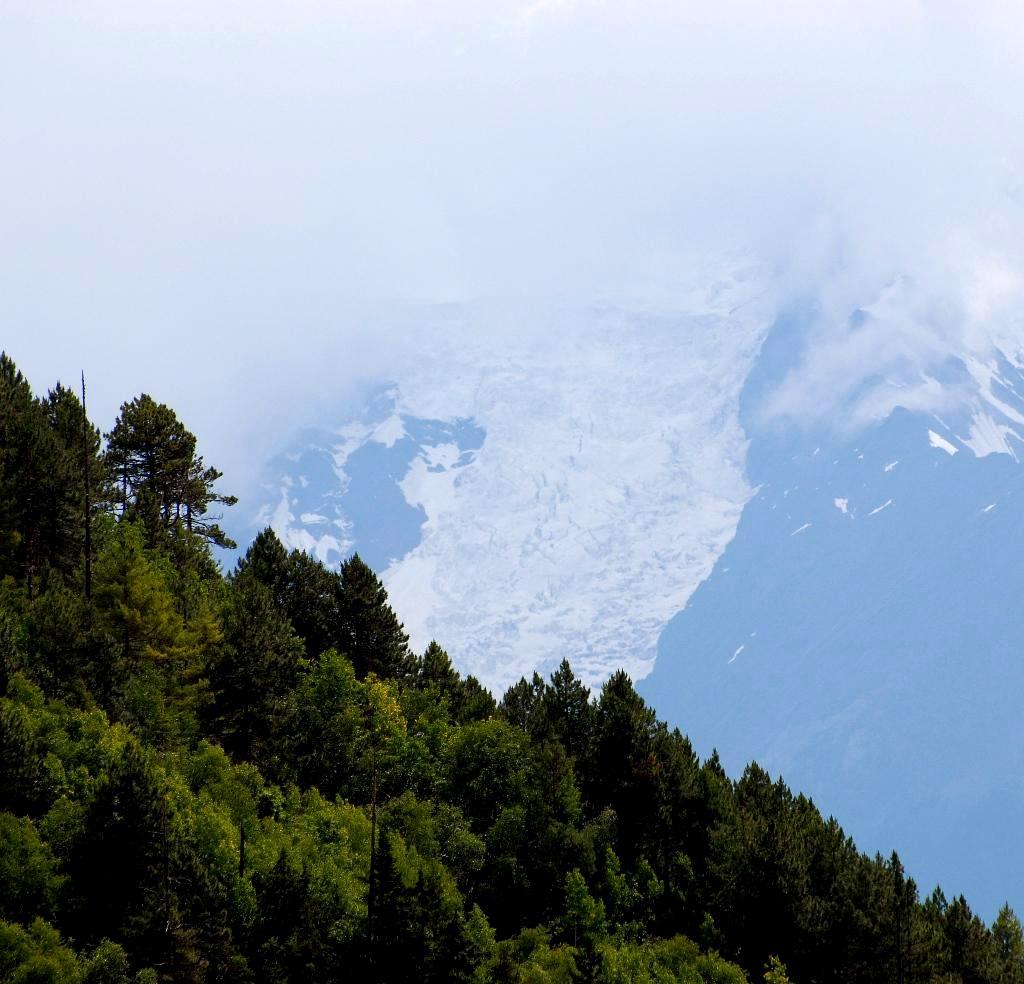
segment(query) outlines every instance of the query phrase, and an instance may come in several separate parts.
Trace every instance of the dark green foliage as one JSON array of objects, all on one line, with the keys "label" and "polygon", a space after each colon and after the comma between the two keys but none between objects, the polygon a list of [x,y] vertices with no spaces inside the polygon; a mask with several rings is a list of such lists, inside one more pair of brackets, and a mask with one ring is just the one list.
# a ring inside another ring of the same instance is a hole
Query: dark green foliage
[{"label": "dark green foliage", "polygon": [[379,864],[379,916],[369,951],[370,979],[391,984],[441,984],[449,981],[470,983],[482,955],[471,939],[461,897],[443,869],[423,859],[416,850],[407,847],[399,835],[390,833],[385,840]]},{"label": "dark green foliage", "polygon": [[643,703],[625,671],[618,671],[604,684],[596,709],[595,733],[583,766],[584,793],[592,810],[608,807],[615,813],[618,823],[618,839],[623,859],[630,863],[651,850],[655,832],[663,806],[658,800],[659,784],[659,764],[655,754],[655,738],[658,728],[654,712]]},{"label": "dark green foliage", "polygon": [[275,606],[270,590],[254,577],[245,575],[235,579],[228,590],[223,619],[223,641],[215,646],[209,666],[209,676],[212,699],[210,717],[214,732],[228,750],[238,757],[266,765],[275,761],[283,739],[282,728],[289,698],[299,679],[302,646],[288,621]]},{"label": "dark green foliage", "polygon": [[83,449],[82,424],[84,411],[74,394],[59,385],[45,400],[35,399],[30,386],[9,357],[0,352],[0,577],[10,575],[23,580],[29,597],[36,595],[46,571],[52,567],[64,578],[74,580],[81,575],[84,564],[84,456],[88,456],[98,470],[98,436],[91,424],[86,423],[86,445]]},{"label": "dark green foliage", "polygon": [[253,965],[259,980],[269,982],[330,980],[324,954],[324,927],[320,925],[308,870],[296,867],[286,852],[282,851],[273,867],[264,875],[257,875],[253,882],[259,913],[253,936],[254,953]]},{"label": "dark green foliage", "polygon": [[49,845],[41,839],[37,829],[30,819],[16,817],[9,813],[0,813],[0,919],[27,923],[39,915],[52,916],[61,880],[57,872],[57,864]]},{"label": "dark green foliage", "polygon": [[291,762],[299,783],[304,786],[314,786],[329,795],[336,795],[352,787],[360,753],[364,720],[361,690],[351,663],[331,649],[324,654],[303,678],[294,695],[289,733],[292,737]]},{"label": "dark green foliage", "polygon": [[550,685],[545,688],[542,700],[545,725],[551,736],[559,741],[569,755],[581,762],[588,752],[593,735],[595,720],[595,709],[590,698],[590,691],[574,674],[567,660],[563,660],[551,678]]},{"label": "dark green foliage", "polygon": [[46,779],[44,769],[44,751],[31,729],[28,712],[22,707],[11,702],[5,701],[0,704],[0,809],[18,815],[32,815],[39,809],[46,797]]},{"label": "dark green foliage", "polygon": [[[508,688],[499,706],[475,678],[462,676],[437,641],[416,657],[379,579],[356,555],[335,570],[261,531],[231,575],[222,577],[210,548],[227,541],[208,510],[227,503],[174,412],[145,396],[124,405],[104,451],[75,394],[59,386],[39,401],[8,358],[0,360],[0,981],[81,984],[411,982],[530,984],[738,984],[746,980],[811,984],[1024,984],[1024,932],[1009,906],[986,928],[961,895],[950,902],[938,888],[922,901],[898,857],[863,856],[835,821],[754,764],[734,783],[714,755],[701,763],[685,736],[659,722],[621,671],[610,676],[595,699],[564,660],[547,682],[538,673]],[[86,591],[85,518],[90,520],[91,593]],[[86,462],[97,480],[85,495]]]},{"label": "dark green foliage", "polygon": [[408,646],[408,637],[387,601],[386,589],[374,573],[356,554],[341,565],[342,586],[340,608],[342,636],[336,640],[337,648],[351,659],[358,675],[373,673],[380,677],[404,678],[411,672],[413,663]]},{"label": "dark green foliage", "polygon": [[443,703],[452,721],[456,723],[465,723],[484,720],[495,712],[496,706],[492,696],[472,675],[463,679],[454,667],[448,654],[436,641],[432,641],[422,656],[412,662],[414,686],[426,695],[428,706]]},{"label": "dark green foliage", "polygon": [[307,657],[314,659],[331,647],[347,653],[347,648],[339,643],[346,641],[341,626],[341,605],[342,583],[340,574],[329,569],[318,560],[300,551],[293,551],[288,558],[285,578],[270,576],[267,584],[275,594],[282,592],[284,611],[304,643]]},{"label": "dark green foliage", "polygon": [[213,504],[233,505],[237,498],[217,493],[213,487],[222,474],[214,468],[206,466],[196,451],[196,438],[185,428],[171,409],[143,394],[133,400],[122,404],[119,417],[108,436],[105,457],[108,482],[117,489],[116,496],[123,517],[140,520],[145,529],[149,547],[179,537],[184,531],[220,546],[234,546],[208,511]]},{"label": "dark green foliage", "polygon": [[22,634],[20,620],[17,615],[3,604],[2,597],[0,597],[0,695],[5,694],[11,677],[19,668],[23,660]]},{"label": "dark green foliage", "polygon": [[514,726],[534,736],[542,734],[547,726],[544,711],[544,681],[535,671],[530,681],[524,677],[506,691],[498,708],[500,716]]},{"label": "dark green foliage", "polygon": [[26,634],[29,644],[26,661],[34,677],[48,695],[73,701],[82,698],[90,681],[90,651],[88,634],[81,631],[89,624],[90,614],[82,592],[65,587],[57,577],[49,578],[45,592],[35,598],[29,607]]},{"label": "dark green foliage", "polygon": [[[76,939],[94,944],[104,937],[137,938],[141,931],[156,932],[157,909],[163,911],[167,908],[170,886],[164,872],[171,851],[169,805],[148,754],[131,743],[117,757],[84,806],[80,824],[64,865],[69,877],[69,896],[66,902],[66,919]],[[140,928],[133,917],[146,912],[148,925]]]}]

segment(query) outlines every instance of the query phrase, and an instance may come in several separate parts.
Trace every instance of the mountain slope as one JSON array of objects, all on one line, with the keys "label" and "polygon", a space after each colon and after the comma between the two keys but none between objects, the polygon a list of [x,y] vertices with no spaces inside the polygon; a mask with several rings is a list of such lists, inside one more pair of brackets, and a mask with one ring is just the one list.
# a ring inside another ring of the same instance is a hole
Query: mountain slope
[{"label": "mountain slope", "polygon": [[744,391],[744,417],[753,438],[747,460],[748,479],[758,487],[716,568],[660,637],[658,661],[640,689],[668,719],[686,730],[703,753],[714,743],[731,772],[753,759],[811,793],[822,810],[842,816],[848,829],[869,849],[898,849],[928,888],[942,877],[946,891],[966,891],[991,913],[1024,875],[1016,840],[1024,814],[1024,796],[1005,785],[1024,759],[1024,723],[1018,710],[1024,687],[1024,567],[1020,559],[1024,530],[1024,473],[1014,457],[1021,373],[1001,355],[986,364],[951,357],[944,370],[947,388],[983,378],[956,415],[944,418],[898,408],[873,426],[846,437],[829,426],[764,425],[756,411],[794,357],[793,324],[778,325]]}]

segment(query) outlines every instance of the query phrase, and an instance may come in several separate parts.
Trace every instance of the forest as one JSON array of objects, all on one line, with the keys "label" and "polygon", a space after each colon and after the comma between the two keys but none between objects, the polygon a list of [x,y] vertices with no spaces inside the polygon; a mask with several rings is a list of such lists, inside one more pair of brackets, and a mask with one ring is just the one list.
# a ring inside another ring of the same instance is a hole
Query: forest
[{"label": "forest", "polygon": [[221,490],[222,474],[199,456],[197,440],[171,408],[144,394],[126,401],[106,433],[88,418],[84,386],[37,393],[7,355],[0,356],[0,982],[76,984],[402,982],[669,984],[937,982],[1024,984],[1024,934],[1008,904],[988,926],[961,896],[921,892],[896,856],[863,855],[836,820],[752,762],[738,779],[725,773],[715,754],[701,762],[684,734],[661,723],[620,671],[591,693],[565,660],[547,680],[535,673],[498,697],[456,669],[439,641],[415,653],[377,575],[354,554],[335,570],[262,530],[231,571],[222,571],[215,551],[233,544],[219,523],[236,499]]}]

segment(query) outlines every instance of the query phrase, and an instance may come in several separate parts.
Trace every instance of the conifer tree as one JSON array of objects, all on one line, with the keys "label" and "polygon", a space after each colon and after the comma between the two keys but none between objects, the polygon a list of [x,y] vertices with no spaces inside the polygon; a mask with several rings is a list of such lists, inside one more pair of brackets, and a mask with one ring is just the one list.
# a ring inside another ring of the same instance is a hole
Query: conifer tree
[{"label": "conifer tree", "polygon": [[290,558],[286,549],[272,528],[268,526],[258,533],[242,558],[237,562],[235,576],[249,575],[269,589],[275,606],[282,611],[287,612],[288,606]]},{"label": "conifer tree", "polygon": [[343,635],[338,641],[338,648],[351,659],[358,675],[363,676],[370,673],[389,678],[404,678],[411,672],[412,664],[407,635],[387,600],[387,591],[374,573],[355,553],[341,568],[340,620]]},{"label": "conifer tree", "polygon": [[415,660],[415,682],[418,689],[429,692],[437,699],[442,698],[446,700],[452,722],[465,723],[475,720],[483,720],[495,711],[495,701],[474,676],[469,676],[463,679],[454,667],[448,653],[433,639],[422,656]]},{"label": "conifer tree", "polygon": [[6,355],[0,352],[0,574],[9,574],[24,582],[30,598],[40,589],[45,569],[51,565],[65,571],[75,566],[68,556],[77,558],[75,548],[78,472],[68,450],[50,423],[45,406],[34,398],[29,383]]},{"label": "conifer tree", "polygon": [[213,701],[211,711],[213,724],[226,749],[241,759],[252,760],[268,765],[280,751],[281,732],[291,694],[299,679],[302,647],[289,622],[274,605],[270,590],[253,575],[246,573],[233,580],[223,620],[223,640],[214,653],[209,666],[210,685]]},{"label": "conifer tree", "polygon": [[1007,902],[1000,909],[992,927],[992,932],[1001,984],[1024,984],[1024,933],[1019,920]]},{"label": "conifer tree", "polygon": [[624,860],[628,863],[649,849],[651,829],[658,810],[656,774],[653,757],[656,716],[636,692],[628,675],[621,669],[611,676],[602,689],[595,713],[594,736],[583,769],[585,794],[595,812],[607,806],[614,811],[618,821],[619,834],[624,847]]},{"label": "conifer tree", "polygon": [[561,743],[569,755],[576,759],[582,758],[589,746],[594,724],[595,710],[590,698],[590,691],[574,674],[568,661],[564,658],[551,677],[549,686],[545,688],[542,699],[546,726]]},{"label": "conifer tree", "polygon": [[545,685],[541,676],[535,670],[530,681],[523,677],[508,689],[504,695],[498,709],[502,717],[511,724],[536,737],[544,734],[547,729],[544,704]]},{"label": "conifer tree", "polygon": [[[328,568],[319,560],[302,551],[294,550],[288,555],[284,580],[268,575],[271,589],[276,595],[283,591],[284,610],[296,632],[303,641],[307,658],[314,660],[329,649],[333,648],[354,659],[350,651],[352,640],[343,623],[342,604],[343,587],[341,574]],[[261,553],[276,554],[275,537],[271,540],[268,536],[261,545]],[[260,560],[259,552],[254,559]]]},{"label": "conifer tree", "polygon": [[210,544],[225,547],[236,546],[208,513],[213,504],[233,505],[238,499],[217,492],[214,486],[223,473],[206,465],[196,451],[196,438],[183,425],[171,409],[144,394],[122,405],[119,416],[107,438],[106,459],[109,480],[119,491],[118,499],[123,517],[141,520],[146,532],[148,546],[154,546],[187,532],[198,536]]}]

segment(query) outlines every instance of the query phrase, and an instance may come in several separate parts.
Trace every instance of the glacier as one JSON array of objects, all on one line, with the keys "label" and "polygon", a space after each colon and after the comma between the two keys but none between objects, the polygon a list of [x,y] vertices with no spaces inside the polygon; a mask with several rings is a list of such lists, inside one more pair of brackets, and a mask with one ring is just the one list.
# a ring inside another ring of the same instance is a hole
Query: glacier
[{"label": "glacier", "polygon": [[663,627],[705,577],[732,536],[751,491],[743,471],[747,443],[738,419],[738,396],[774,316],[764,280],[748,270],[710,278],[688,291],[671,313],[608,306],[581,312],[548,312],[496,348],[470,312],[449,313],[393,381],[372,389],[337,428],[304,434],[269,466],[262,506],[242,540],[257,526],[272,525],[287,545],[307,550],[331,564],[355,549],[381,574],[417,650],[435,637],[449,649],[459,666],[499,691],[523,675],[552,668],[567,655],[583,678],[596,684],[621,665],[637,678],[649,671]]}]

